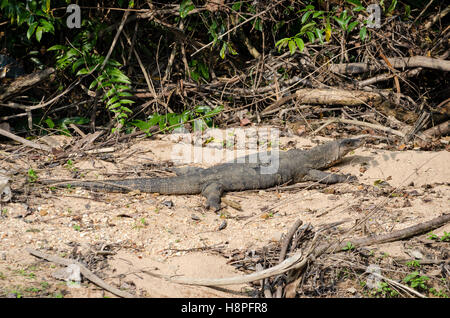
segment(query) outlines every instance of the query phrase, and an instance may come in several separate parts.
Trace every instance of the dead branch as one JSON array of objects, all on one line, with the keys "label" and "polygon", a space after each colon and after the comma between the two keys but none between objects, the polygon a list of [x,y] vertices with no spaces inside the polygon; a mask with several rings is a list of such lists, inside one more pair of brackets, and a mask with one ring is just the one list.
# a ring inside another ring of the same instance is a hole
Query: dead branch
[{"label": "dead branch", "polygon": [[436,138],[450,133],[450,121],[445,121],[447,122],[444,122],[439,125],[433,127],[426,130],[422,133],[416,135],[417,137],[415,141],[415,143],[422,147],[426,145],[427,143],[432,141],[433,138]]},{"label": "dead branch", "polygon": [[23,138],[15,135],[5,130],[0,128],[0,135],[2,135],[18,142],[21,143],[26,146],[33,148],[50,152],[52,151],[52,148],[45,145],[39,144],[36,143]]},{"label": "dead branch", "polygon": [[378,93],[355,90],[333,89],[313,89],[306,88],[297,90],[294,94],[285,97],[263,110],[260,115],[263,115],[269,112],[290,100],[294,98],[297,98],[301,104],[310,104],[333,105],[337,105],[354,106],[364,104],[370,102],[378,102],[382,100],[382,96]]},{"label": "dead branch", "polygon": [[[262,271],[243,276],[215,279],[196,279],[179,277],[175,278],[170,278],[170,281],[177,283],[189,285],[216,286],[247,283],[284,273],[290,270],[302,268],[310,258],[316,258],[329,251],[329,253],[340,252],[346,247],[349,240],[354,248],[359,247],[385,243],[405,239],[432,230],[445,224],[450,221],[450,214],[445,214],[441,216],[426,222],[421,223],[407,228],[389,233],[357,239],[347,240],[345,243],[323,244],[314,249],[311,253],[305,253],[305,258],[302,251],[298,251],[294,255],[275,266]],[[314,246],[314,240],[317,238],[317,234],[311,245]]]},{"label": "dead branch", "polygon": [[120,290],[114,287],[109,285],[102,280],[82,264],[74,260],[70,259],[63,258],[47,254],[40,251],[29,248],[26,248],[26,251],[35,256],[46,260],[50,262],[56,263],[61,265],[68,266],[72,264],[79,266],[81,274],[85,277],[90,281],[100,287],[120,297],[127,298],[135,298],[132,294]]},{"label": "dead branch", "polygon": [[0,102],[6,99],[10,96],[22,91],[44,80],[56,71],[54,68],[47,68],[47,69],[40,71],[35,72],[16,79],[8,86],[5,91],[1,92],[0,97]]},{"label": "dead branch", "polygon": [[[412,56],[414,57],[397,58],[388,58],[388,60],[391,64],[393,68],[397,69],[410,68],[415,68],[420,67],[434,69],[444,71],[450,71],[450,61],[427,57],[421,56]],[[358,74],[367,72],[372,71],[378,71],[380,67],[375,64],[364,63],[360,62],[361,63],[354,63],[334,64],[330,66],[330,71],[341,74]],[[379,60],[377,65],[384,65],[387,69],[388,67],[383,60]]]}]

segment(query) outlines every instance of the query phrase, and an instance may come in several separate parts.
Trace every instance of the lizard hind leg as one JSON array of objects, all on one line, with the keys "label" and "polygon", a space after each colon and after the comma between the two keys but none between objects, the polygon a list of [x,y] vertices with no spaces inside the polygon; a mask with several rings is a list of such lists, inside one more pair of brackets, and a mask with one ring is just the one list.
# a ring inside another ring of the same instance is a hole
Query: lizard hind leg
[{"label": "lizard hind leg", "polygon": [[221,202],[221,197],[223,193],[223,185],[219,183],[215,182],[211,183],[209,183],[203,187],[202,191],[202,195],[207,198],[206,199],[206,208],[212,208],[216,211],[220,210],[221,206],[220,204]]}]

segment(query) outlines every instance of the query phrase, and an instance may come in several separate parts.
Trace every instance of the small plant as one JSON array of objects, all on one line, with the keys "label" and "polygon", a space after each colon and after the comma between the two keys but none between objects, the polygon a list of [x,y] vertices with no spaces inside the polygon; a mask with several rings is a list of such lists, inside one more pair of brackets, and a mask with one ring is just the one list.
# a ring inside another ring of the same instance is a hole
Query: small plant
[{"label": "small plant", "polygon": [[78,170],[74,167],[73,163],[74,164],[72,160],[70,158],[66,163],[66,168],[69,170],[74,172]]},{"label": "small plant", "polygon": [[431,294],[437,297],[445,298],[449,298],[449,294],[448,296],[443,290],[439,290],[439,291],[434,288],[430,288],[429,291]]},{"label": "small plant", "polygon": [[444,230],[444,234],[440,239],[440,241],[449,242],[450,242],[450,232],[445,232]]},{"label": "small plant", "polygon": [[408,274],[402,281],[408,284],[413,288],[417,289],[418,290],[427,290],[426,281],[430,278],[426,276],[421,276],[418,271],[415,271],[415,272]]},{"label": "small plant", "polygon": [[33,183],[37,181],[38,177],[36,172],[31,168],[30,168],[27,173],[28,175],[28,182]]},{"label": "small plant", "polygon": [[378,293],[385,297],[397,297],[399,294],[396,290],[391,288],[388,283],[384,282],[380,282],[378,288],[377,290],[376,288],[376,293]]},{"label": "small plant", "polygon": [[208,68],[204,63],[195,59],[189,63],[189,67],[191,68],[190,73],[191,78],[195,81],[197,82],[202,78],[207,81],[209,80],[210,76]]},{"label": "small plant", "polygon": [[429,232],[431,233],[428,233],[428,237],[426,237],[430,240],[436,240],[440,238],[435,234],[433,232]]},{"label": "small plant", "polygon": [[414,268],[420,268],[420,262],[416,260],[412,260],[408,262],[405,264],[409,267]]},{"label": "small plant", "polygon": [[25,271],[26,270],[17,270],[17,273],[20,275],[30,279],[33,279],[37,276],[34,273]]},{"label": "small plant", "polygon": [[73,225],[73,229],[76,231],[81,231],[81,227],[78,225]]},{"label": "small plant", "polygon": [[355,246],[350,242],[348,242],[345,247],[342,248],[342,250],[347,251],[355,249]]}]

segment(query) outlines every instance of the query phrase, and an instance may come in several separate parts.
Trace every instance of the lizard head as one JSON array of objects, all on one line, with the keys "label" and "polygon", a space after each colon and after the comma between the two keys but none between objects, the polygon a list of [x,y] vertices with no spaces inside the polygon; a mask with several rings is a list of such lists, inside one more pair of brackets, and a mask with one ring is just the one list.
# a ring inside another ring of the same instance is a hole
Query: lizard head
[{"label": "lizard head", "polygon": [[346,154],[362,145],[363,141],[362,139],[340,139],[338,140],[332,141],[312,149],[312,154],[315,159],[315,163],[317,164],[317,168],[324,168],[332,166],[340,161]]},{"label": "lizard head", "polygon": [[334,158],[333,158],[329,165],[332,165],[340,161],[345,155],[361,146],[363,142],[362,139],[353,139],[347,138],[349,139],[341,139],[330,143],[330,152]]}]

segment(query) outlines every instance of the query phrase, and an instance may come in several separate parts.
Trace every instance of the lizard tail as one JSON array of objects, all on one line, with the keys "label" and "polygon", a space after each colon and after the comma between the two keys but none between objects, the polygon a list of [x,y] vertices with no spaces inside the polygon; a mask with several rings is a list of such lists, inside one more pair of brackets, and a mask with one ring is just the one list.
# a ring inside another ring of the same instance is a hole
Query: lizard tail
[{"label": "lizard tail", "polygon": [[168,194],[197,194],[201,192],[201,186],[197,180],[192,180],[192,176],[189,177],[185,176],[176,176],[178,177],[160,178],[137,178],[133,179],[111,180],[79,181],[73,181],[71,182],[67,181],[54,183],[48,180],[43,182],[44,184],[48,184],[52,186],[65,187],[80,187],[91,190],[97,190],[115,192],[127,192],[135,190],[138,190],[142,192]]}]

